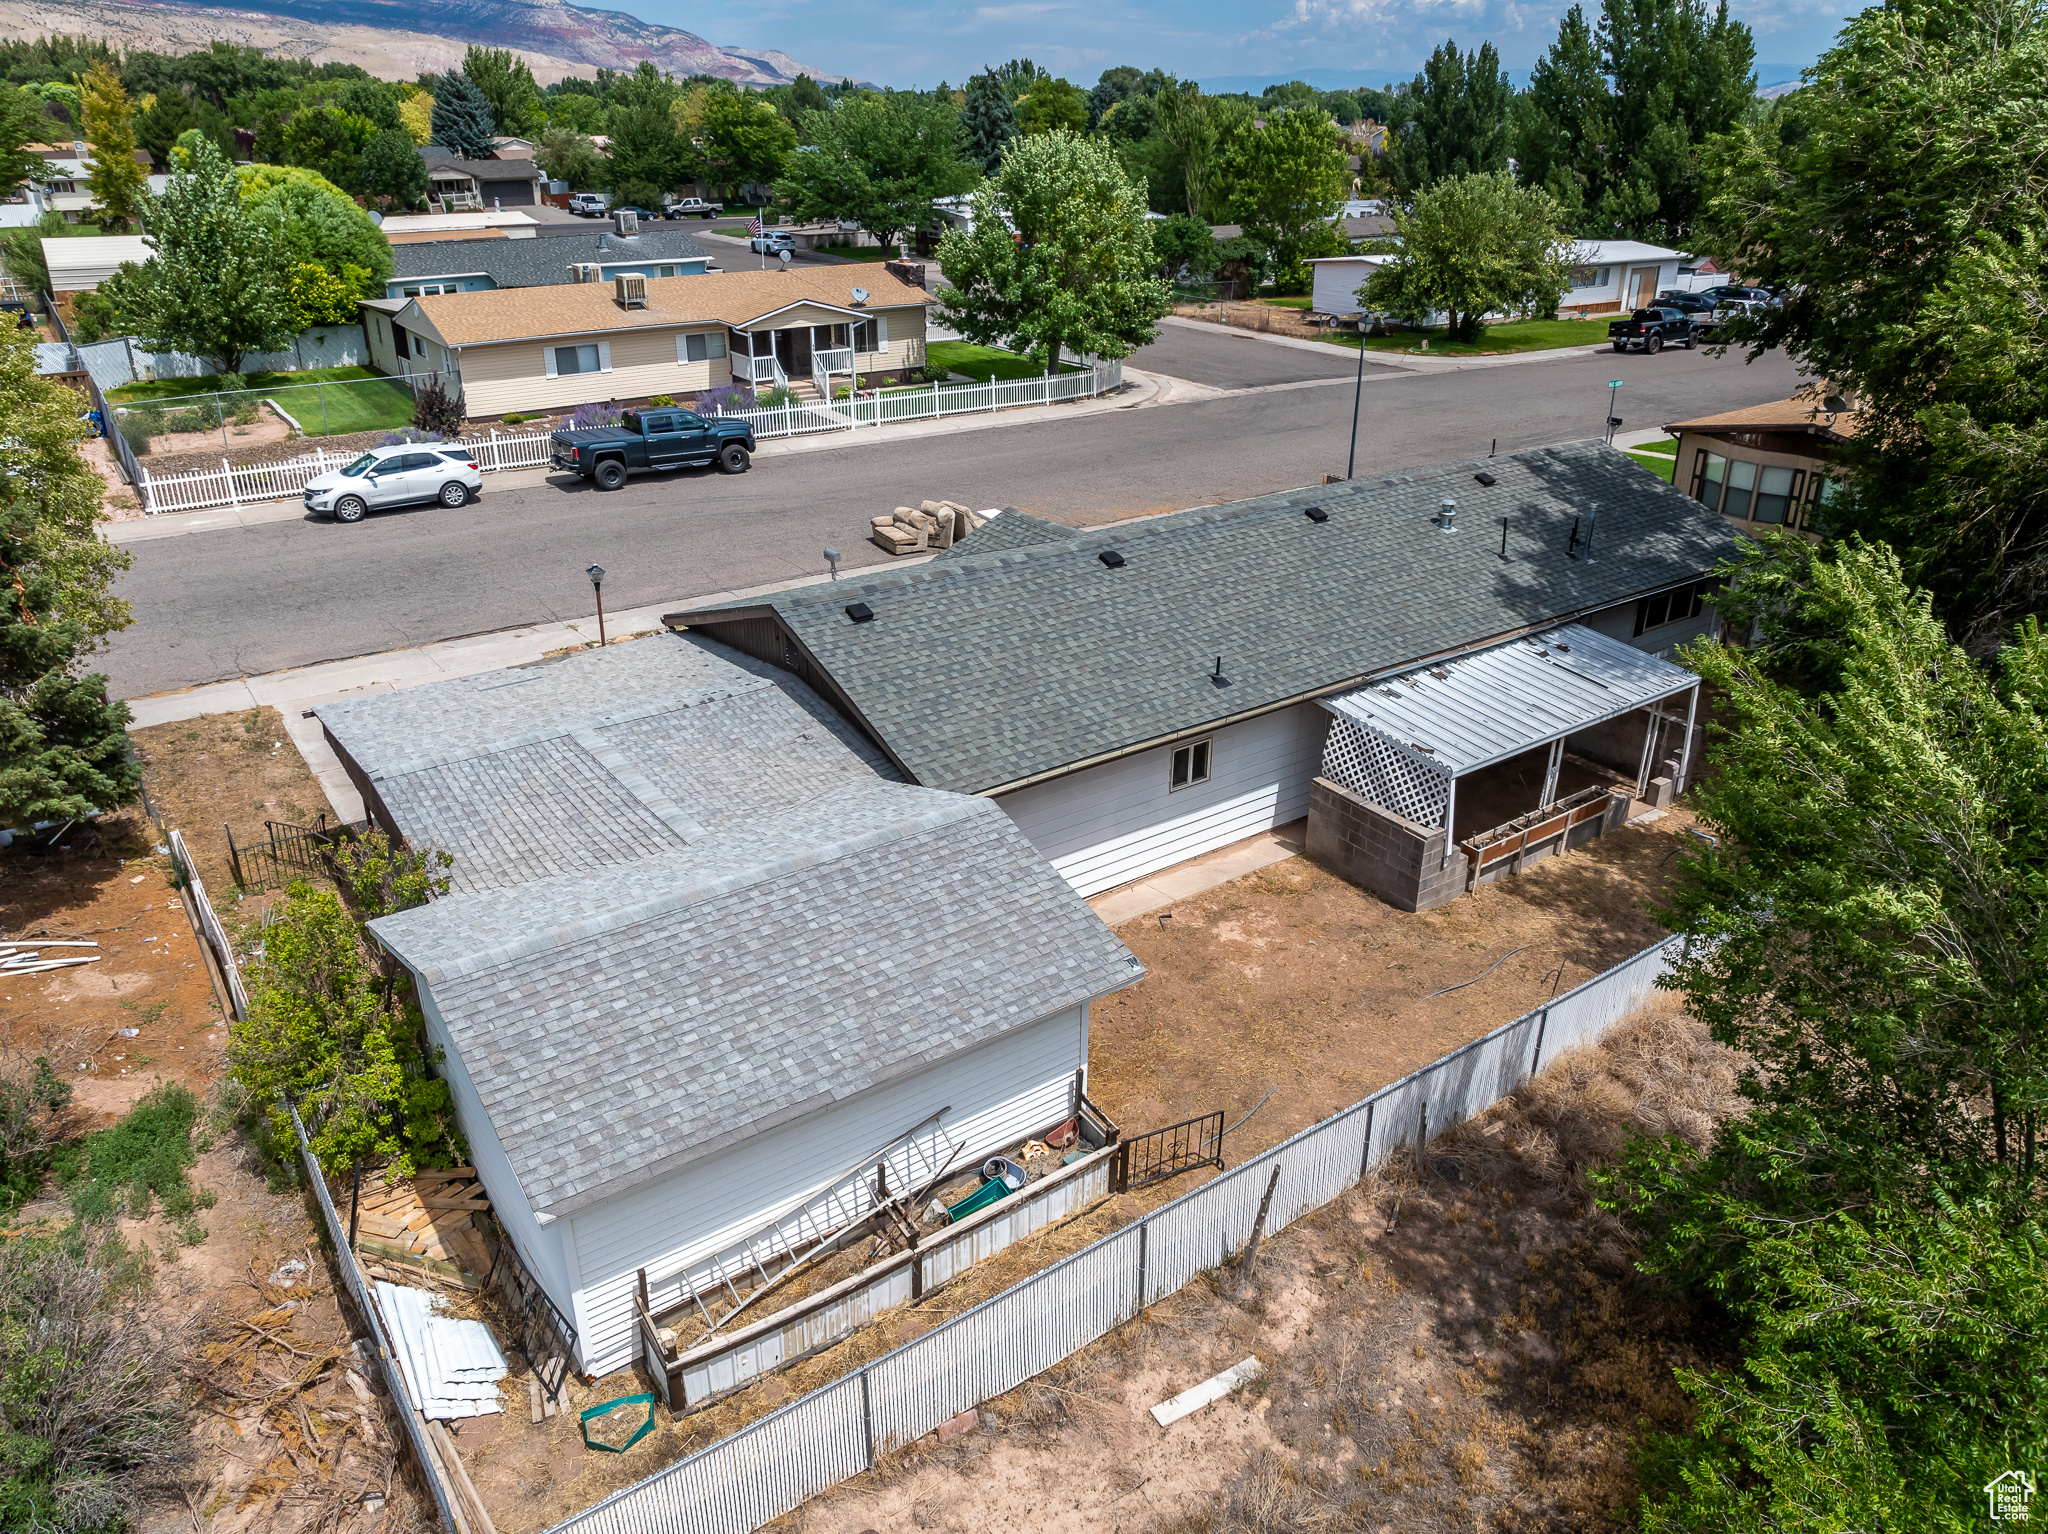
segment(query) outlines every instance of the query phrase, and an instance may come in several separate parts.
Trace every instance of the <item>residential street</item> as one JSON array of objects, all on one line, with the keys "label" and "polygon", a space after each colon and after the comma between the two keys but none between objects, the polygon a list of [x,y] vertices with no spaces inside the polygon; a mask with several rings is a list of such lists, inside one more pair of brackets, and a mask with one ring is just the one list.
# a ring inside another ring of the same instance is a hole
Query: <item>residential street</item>
[{"label": "residential street", "polygon": [[[748,475],[729,478],[708,470],[635,479],[611,495],[570,480],[494,493],[488,476],[481,501],[461,511],[432,507],[382,514],[353,527],[311,520],[202,532],[134,545],[134,567],[118,586],[138,620],[100,658],[120,698],[592,611],[587,565],[604,565],[606,607],[619,610],[822,571],[821,547],[840,549],[849,570],[888,562],[864,536],[869,516],[932,496],[1089,523],[1309,485],[1344,471],[1356,355],[1283,348],[1250,336],[1172,327],[1130,365],[1232,393],[1146,408],[778,455],[768,443]],[[1403,372],[1368,361],[1359,436],[1360,476],[1452,459],[1600,435],[1609,379],[1624,379],[1618,410],[1630,430],[1786,397],[1801,381],[1789,360],[1670,352],[1654,357],[1587,352],[1586,356],[1439,373]]]}]

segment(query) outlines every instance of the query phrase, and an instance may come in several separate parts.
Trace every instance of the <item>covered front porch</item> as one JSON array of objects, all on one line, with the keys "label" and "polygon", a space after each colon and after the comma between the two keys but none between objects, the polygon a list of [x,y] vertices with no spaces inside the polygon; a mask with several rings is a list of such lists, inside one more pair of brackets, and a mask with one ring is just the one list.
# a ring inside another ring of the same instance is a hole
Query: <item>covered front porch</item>
[{"label": "covered front porch", "polygon": [[1661,803],[1683,789],[1689,770],[1699,678],[1691,672],[1584,626],[1570,625],[1415,669],[1324,702],[1333,719],[1310,809],[1309,854],[1404,909],[1423,910],[1624,824],[1638,799]]},{"label": "covered front porch", "polygon": [[728,356],[734,382],[751,383],[758,392],[780,386],[804,397],[829,401],[837,388],[861,388],[875,372],[901,367],[888,353],[887,317],[858,310],[808,302],[730,328]]}]

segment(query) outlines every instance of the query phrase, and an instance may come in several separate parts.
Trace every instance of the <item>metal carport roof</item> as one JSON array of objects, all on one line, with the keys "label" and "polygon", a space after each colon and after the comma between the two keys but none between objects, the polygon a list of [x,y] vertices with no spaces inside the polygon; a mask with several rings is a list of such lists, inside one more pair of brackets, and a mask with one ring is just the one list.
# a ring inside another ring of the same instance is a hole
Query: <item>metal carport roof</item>
[{"label": "metal carport roof", "polygon": [[1324,707],[1456,778],[1695,687],[1698,675],[1582,625],[1575,624],[1508,641],[1452,659],[1429,664],[1324,701]]}]

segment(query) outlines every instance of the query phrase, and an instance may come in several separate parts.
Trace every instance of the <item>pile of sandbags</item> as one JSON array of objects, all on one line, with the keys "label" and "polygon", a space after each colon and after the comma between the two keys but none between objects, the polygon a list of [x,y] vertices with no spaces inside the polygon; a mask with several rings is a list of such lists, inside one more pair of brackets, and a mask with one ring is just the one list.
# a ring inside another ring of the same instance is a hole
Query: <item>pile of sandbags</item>
[{"label": "pile of sandbags", "polygon": [[986,518],[966,506],[950,501],[926,500],[917,508],[900,506],[891,514],[872,518],[872,541],[892,554],[903,554],[931,549],[945,549],[984,524]]}]

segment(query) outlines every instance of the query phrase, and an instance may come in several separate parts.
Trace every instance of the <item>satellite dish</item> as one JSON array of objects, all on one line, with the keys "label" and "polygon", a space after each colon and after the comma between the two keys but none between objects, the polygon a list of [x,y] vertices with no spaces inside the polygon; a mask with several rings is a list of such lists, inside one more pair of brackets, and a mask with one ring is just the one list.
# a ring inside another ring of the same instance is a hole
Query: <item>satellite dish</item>
[{"label": "satellite dish", "polygon": [[851,291],[852,302],[856,306],[862,306],[867,302],[870,296],[869,292],[866,288],[855,286]]},{"label": "satellite dish", "polygon": [[385,216],[381,211],[373,210],[368,210],[368,216],[373,225],[381,227]]},{"label": "satellite dish", "polygon": [[781,264],[786,267],[792,262],[792,252],[786,248],[778,251],[778,258]]}]

